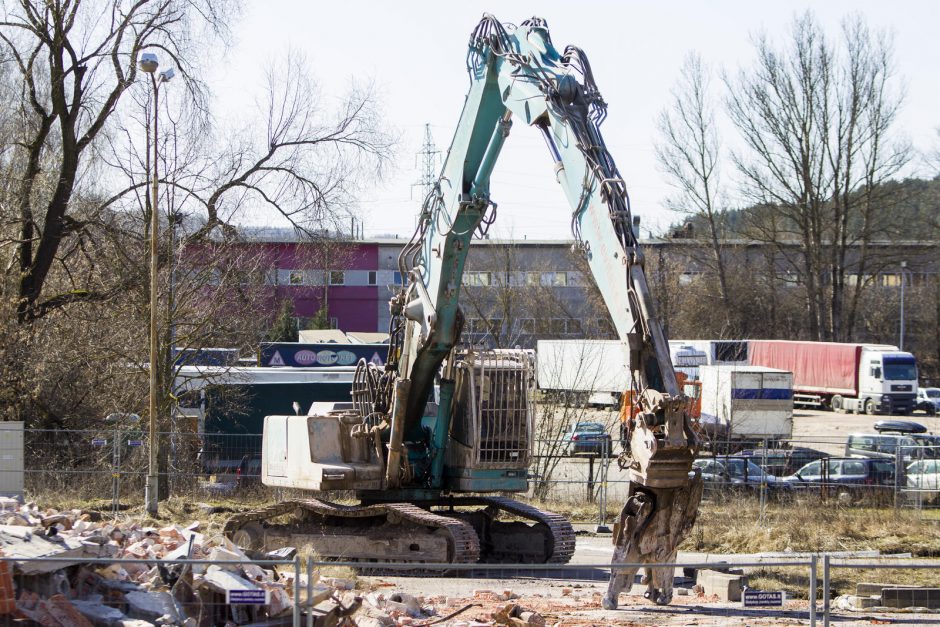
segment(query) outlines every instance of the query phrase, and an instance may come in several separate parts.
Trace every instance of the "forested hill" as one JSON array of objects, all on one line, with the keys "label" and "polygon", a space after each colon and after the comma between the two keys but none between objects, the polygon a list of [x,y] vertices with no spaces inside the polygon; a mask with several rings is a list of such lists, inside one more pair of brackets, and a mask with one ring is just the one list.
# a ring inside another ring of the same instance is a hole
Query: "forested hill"
[{"label": "forested hill", "polygon": [[[940,239],[940,176],[929,180],[913,178],[885,183],[878,187],[873,195],[881,205],[881,212],[891,217],[884,222],[880,233],[874,234],[873,239],[919,240]],[[755,214],[766,211],[771,208],[753,206],[742,209],[732,209],[721,214],[720,222],[725,237],[748,237],[749,223]],[[688,235],[690,226],[693,235],[701,236],[708,232],[706,220],[702,215],[691,215],[670,227],[669,232],[674,236]]]}]

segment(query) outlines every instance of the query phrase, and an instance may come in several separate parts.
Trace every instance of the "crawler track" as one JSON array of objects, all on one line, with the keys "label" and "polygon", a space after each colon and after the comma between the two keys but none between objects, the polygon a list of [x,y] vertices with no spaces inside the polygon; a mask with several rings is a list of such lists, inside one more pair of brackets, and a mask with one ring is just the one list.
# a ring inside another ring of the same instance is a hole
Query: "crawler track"
[{"label": "crawler track", "polygon": [[[474,563],[479,560],[480,552],[479,540],[472,526],[460,520],[436,514],[407,503],[393,503],[353,506],[336,504],[316,499],[286,501],[263,508],[237,514],[228,520],[223,529],[224,534],[234,540],[247,540],[252,544],[261,544],[250,548],[262,548],[265,538],[252,537],[258,525],[263,526],[273,519],[286,514],[299,514],[305,521],[294,524],[300,535],[312,535],[317,533],[318,525],[327,522],[342,526],[343,522],[360,521],[370,518],[379,523],[393,519],[402,528],[410,531],[433,530],[446,535],[448,544],[447,559],[448,563]],[[326,559],[387,560],[388,555],[351,555],[347,552],[332,554],[327,550],[318,550],[319,554]],[[402,558],[393,561],[413,561],[417,563],[431,561],[419,554],[412,559]],[[369,531],[363,531],[363,538],[367,535]],[[350,531],[357,531],[351,524]]]},{"label": "crawler track", "polygon": [[[572,526],[564,517],[503,497],[454,497],[420,504],[382,502],[359,505],[341,505],[315,499],[292,500],[233,515],[223,527],[225,535],[247,548],[271,550],[274,544],[298,546],[302,543],[313,545],[318,555],[331,560],[472,563],[567,563],[575,550],[575,536]],[[423,541],[430,535],[447,538],[446,561],[439,552],[423,553]],[[393,551],[380,547],[370,548],[369,543],[382,542],[411,547],[413,552]],[[294,522],[273,523],[274,518],[294,514]],[[356,538],[362,538],[361,548],[350,550]],[[433,507],[449,507],[449,511],[429,511]],[[456,508],[481,507],[475,512]],[[347,542],[330,541],[338,535]],[[506,516],[526,522],[505,521]]]}]

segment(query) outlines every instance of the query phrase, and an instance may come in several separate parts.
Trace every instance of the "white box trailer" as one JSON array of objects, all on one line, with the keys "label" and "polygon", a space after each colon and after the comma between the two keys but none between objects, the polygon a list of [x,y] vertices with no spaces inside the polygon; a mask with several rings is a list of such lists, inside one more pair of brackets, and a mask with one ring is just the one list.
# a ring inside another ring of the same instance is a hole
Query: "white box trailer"
[{"label": "white box trailer", "polygon": [[735,365],[701,365],[699,369],[701,384],[701,423],[713,436],[734,440],[782,439],[791,437],[793,421],[793,376],[791,372],[764,367]]},{"label": "white box trailer", "polygon": [[619,340],[538,340],[537,345],[537,379],[539,389],[558,394],[567,400],[597,405],[617,405],[622,394],[629,384],[629,372],[626,349]]}]

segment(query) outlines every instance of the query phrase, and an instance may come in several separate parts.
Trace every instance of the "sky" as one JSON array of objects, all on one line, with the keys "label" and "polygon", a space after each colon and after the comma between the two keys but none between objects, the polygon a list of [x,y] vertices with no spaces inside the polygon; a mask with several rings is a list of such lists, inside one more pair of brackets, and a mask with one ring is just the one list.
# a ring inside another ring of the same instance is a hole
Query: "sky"
[{"label": "sky", "polygon": [[[693,50],[718,71],[732,71],[753,61],[753,37],[762,32],[782,42],[795,15],[811,8],[830,36],[836,37],[842,17],[858,11],[873,29],[887,29],[894,34],[897,71],[907,96],[897,129],[921,150],[935,149],[940,118],[940,40],[937,33],[936,3],[928,0],[791,2],[718,1],[602,2],[592,0],[482,3],[470,0],[462,2],[316,2],[296,0],[246,0],[244,13],[233,29],[231,47],[209,77],[220,116],[249,107],[263,91],[265,67],[292,49],[305,53],[310,74],[328,97],[340,97],[352,80],[374,81],[388,127],[401,136],[394,168],[384,179],[362,190],[357,203],[366,236],[411,235],[420,206],[420,152],[427,123],[438,150],[447,151],[469,85],[465,65],[468,36],[484,12],[492,12],[501,21],[517,24],[534,14],[547,20],[555,47],[576,44],[588,54],[598,86],[608,105],[608,117],[601,130],[630,192],[633,212],[641,217],[643,233],[660,233],[680,218],[664,207],[671,188],[655,162],[656,118],[668,103],[684,57]],[[538,131],[515,124],[491,179],[491,197],[500,207],[491,236],[537,239],[569,239],[571,210],[554,178],[551,161]]]}]

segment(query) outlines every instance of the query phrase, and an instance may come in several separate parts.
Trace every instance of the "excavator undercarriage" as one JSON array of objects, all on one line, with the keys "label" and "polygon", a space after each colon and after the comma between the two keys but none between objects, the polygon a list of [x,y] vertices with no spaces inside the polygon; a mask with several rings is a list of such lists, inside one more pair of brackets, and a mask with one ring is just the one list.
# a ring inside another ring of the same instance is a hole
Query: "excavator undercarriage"
[{"label": "excavator undercarriage", "polygon": [[244,548],[270,550],[290,546],[307,546],[321,559],[341,561],[422,563],[566,563],[574,552],[575,537],[571,524],[561,516],[502,497],[446,497],[434,502],[398,503],[374,503],[358,505],[341,505],[315,499],[287,501],[262,509],[236,515],[225,524],[224,533]]}]

